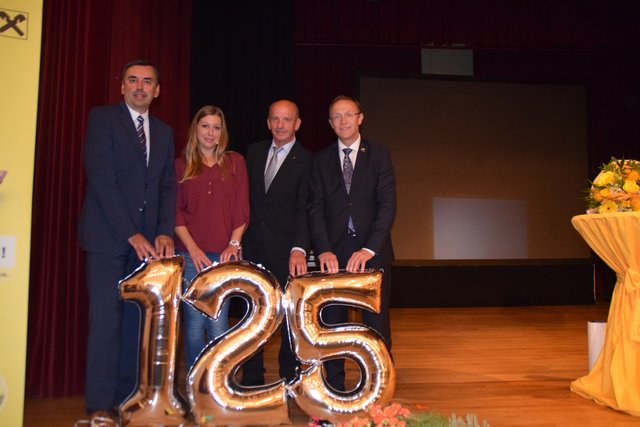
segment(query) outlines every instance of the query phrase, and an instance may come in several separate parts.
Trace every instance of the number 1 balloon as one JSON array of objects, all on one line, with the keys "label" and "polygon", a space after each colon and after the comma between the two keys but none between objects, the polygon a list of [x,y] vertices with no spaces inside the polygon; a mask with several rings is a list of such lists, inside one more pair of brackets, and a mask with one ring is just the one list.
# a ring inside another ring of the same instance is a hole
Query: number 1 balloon
[{"label": "number 1 balloon", "polygon": [[119,407],[122,424],[128,426],[179,426],[186,425],[187,406],[179,397],[175,380],[176,368],[176,355],[179,309],[182,275],[184,264],[182,257],[174,257],[169,259],[153,260],[146,262],[134,272],[120,282],[120,294],[122,299],[132,301],[138,304],[144,313],[141,340],[138,387],[135,393]]}]

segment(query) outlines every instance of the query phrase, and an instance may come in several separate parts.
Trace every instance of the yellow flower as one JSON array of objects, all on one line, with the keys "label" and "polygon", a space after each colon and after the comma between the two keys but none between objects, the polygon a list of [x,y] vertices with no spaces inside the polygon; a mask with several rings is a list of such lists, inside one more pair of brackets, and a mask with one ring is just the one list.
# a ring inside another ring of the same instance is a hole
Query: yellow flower
[{"label": "yellow flower", "polygon": [[625,178],[625,180],[636,181],[640,178],[640,173],[636,170],[631,170],[627,175]]},{"label": "yellow flower", "polygon": [[607,202],[602,203],[598,209],[599,214],[600,213],[606,213],[617,212],[617,208],[618,208],[616,203],[612,201],[605,201]]},{"label": "yellow flower", "polygon": [[598,175],[594,181],[594,185],[600,187],[601,187],[612,184],[615,182],[615,173],[610,171],[603,171]]},{"label": "yellow flower", "polygon": [[640,190],[640,188],[636,182],[631,180],[625,180],[625,182],[623,186],[623,189],[628,193],[635,193]]},{"label": "yellow flower", "polygon": [[619,160],[613,157],[609,163],[601,166],[600,172],[593,181],[586,198],[589,208],[588,213],[626,212],[631,211],[636,211],[640,212],[640,162],[636,160]]},{"label": "yellow flower", "polygon": [[600,191],[596,188],[591,188],[591,198],[596,201],[599,202],[600,202],[603,200],[603,196],[602,196]]}]

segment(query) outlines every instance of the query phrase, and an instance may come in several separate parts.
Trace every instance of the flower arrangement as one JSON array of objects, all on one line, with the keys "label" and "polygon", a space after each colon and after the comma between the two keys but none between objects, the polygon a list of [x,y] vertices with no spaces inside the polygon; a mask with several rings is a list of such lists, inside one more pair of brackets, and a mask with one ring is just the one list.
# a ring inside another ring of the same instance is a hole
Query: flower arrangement
[{"label": "flower arrangement", "polygon": [[601,170],[597,177],[593,181],[587,197],[588,205],[587,213],[629,212],[634,211],[640,211],[640,162],[633,160],[617,159],[612,157],[610,162],[601,166]]},{"label": "flower arrangement", "polygon": [[[306,427],[480,427],[477,417],[473,414],[468,414],[465,420],[453,414],[448,419],[446,416],[430,411],[414,412],[396,402],[386,406],[374,405],[370,408],[366,417],[355,417],[344,423],[339,423],[335,425],[327,421],[321,420],[313,417]],[[489,427],[489,424],[484,420],[482,426]]]}]

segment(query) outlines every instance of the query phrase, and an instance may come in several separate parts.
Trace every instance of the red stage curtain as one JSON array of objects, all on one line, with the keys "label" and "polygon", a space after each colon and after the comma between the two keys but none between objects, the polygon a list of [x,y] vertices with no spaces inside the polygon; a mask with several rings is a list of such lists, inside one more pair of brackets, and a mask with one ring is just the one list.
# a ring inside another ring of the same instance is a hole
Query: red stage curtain
[{"label": "red stage curtain", "polygon": [[90,108],[97,105],[121,101],[120,78],[122,66],[134,58],[146,58],[157,64],[161,72],[161,96],[152,107],[154,113],[173,126],[179,147],[184,139],[189,121],[189,78],[190,72],[191,0],[177,0],[172,2],[113,0],[44,0],[42,54],[34,185],[27,372],[26,393],[30,396],[61,396],[82,394],[84,388],[85,354],[87,326],[87,300],[84,282],[84,258],[79,248],[76,226],[84,194],[85,177],[82,162],[82,150],[86,117]]}]

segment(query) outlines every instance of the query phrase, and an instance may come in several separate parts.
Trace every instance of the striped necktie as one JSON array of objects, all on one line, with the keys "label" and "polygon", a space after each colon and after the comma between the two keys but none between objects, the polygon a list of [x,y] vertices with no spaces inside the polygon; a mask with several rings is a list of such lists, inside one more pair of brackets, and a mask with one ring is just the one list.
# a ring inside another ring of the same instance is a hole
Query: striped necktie
[{"label": "striped necktie", "polygon": [[148,162],[148,157],[147,148],[146,137],[144,129],[144,120],[143,116],[139,115],[137,118],[138,124],[137,129],[137,133],[141,149],[144,156],[145,162]]}]

